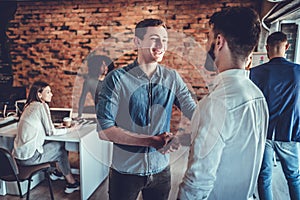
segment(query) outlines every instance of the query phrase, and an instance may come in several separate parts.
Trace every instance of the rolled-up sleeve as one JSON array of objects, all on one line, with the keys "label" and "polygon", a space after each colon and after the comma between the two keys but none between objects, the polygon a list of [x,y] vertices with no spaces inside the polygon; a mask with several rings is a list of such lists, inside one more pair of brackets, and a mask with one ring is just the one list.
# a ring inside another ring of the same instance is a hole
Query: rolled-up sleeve
[{"label": "rolled-up sleeve", "polygon": [[191,93],[188,89],[186,85],[180,76],[176,71],[174,71],[175,73],[176,81],[178,84],[176,90],[176,94],[175,105],[178,106],[185,116],[191,119],[194,111],[196,107],[196,105],[195,101],[192,97]]},{"label": "rolled-up sleeve", "polygon": [[118,80],[116,76],[112,73],[110,73],[106,78],[103,83],[103,85],[100,91],[97,95],[98,100],[96,106],[96,110],[97,118],[98,122],[97,131],[104,130],[113,126],[115,126],[115,121],[118,109],[119,104],[118,89]]}]

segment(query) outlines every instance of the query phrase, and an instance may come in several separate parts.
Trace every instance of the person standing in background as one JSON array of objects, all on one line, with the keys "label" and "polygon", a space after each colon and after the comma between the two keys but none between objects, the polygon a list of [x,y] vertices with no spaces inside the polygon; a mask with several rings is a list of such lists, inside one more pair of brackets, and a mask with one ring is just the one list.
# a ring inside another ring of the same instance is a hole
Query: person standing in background
[{"label": "person standing in background", "polygon": [[275,152],[279,159],[286,179],[287,179],[289,189],[289,193],[292,200],[300,200],[300,184],[299,161],[299,154],[297,142],[300,142],[300,65],[290,62],[285,59],[285,54],[289,46],[286,35],[282,32],[275,32],[268,36],[266,48],[268,57],[270,60],[266,63],[250,69],[250,78],[263,92],[267,101],[270,115],[269,126],[267,136],[267,141],[265,147],[264,156],[258,180],[258,191],[260,200],[273,200],[272,187],[272,173],[274,153]]},{"label": "person standing in background", "polygon": [[98,81],[96,90],[94,99],[95,105],[96,106],[98,100],[97,96],[98,98],[99,93],[101,90],[101,89],[104,79],[107,75],[109,73],[115,69],[115,66],[113,62],[110,58],[106,56],[102,56],[107,69],[106,70],[103,74],[99,79]]},{"label": "person standing in background", "polygon": [[113,148],[113,153],[112,164],[109,177],[109,196],[110,200],[135,200],[141,190],[144,200],[167,200],[171,187],[171,178],[169,162],[169,154],[162,154],[159,150],[167,145],[174,135],[170,131],[170,121],[172,113],[172,108],[174,104],[182,111],[185,116],[191,118],[196,105],[186,85],[176,70],[166,68],[158,63],[162,61],[164,55],[167,49],[168,35],[166,26],[160,19],[145,19],[136,24],[134,42],[137,48],[137,59],[132,63],[122,68],[117,69],[110,73],[105,79],[100,93],[98,93],[96,109],[99,126],[98,132],[100,138],[114,143]]},{"label": "person standing in background", "polygon": [[262,93],[249,78],[249,73],[244,69],[249,63],[249,58],[254,49],[257,45],[260,33],[260,21],[258,15],[254,10],[244,7],[231,7],[215,13],[211,17],[209,22],[210,26],[207,47],[208,52],[215,64],[215,67],[204,66],[208,69],[216,68],[218,72],[216,76],[209,94],[199,101],[191,122],[192,132],[195,138],[192,144],[189,156],[187,169],[179,189],[178,199],[183,200],[196,200],[200,199],[217,200],[251,200],[255,189],[263,154],[266,137],[268,121],[268,110],[266,101]]},{"label": "person standing in background", "polygon": [[88,73],[84,78],[85,78],[83,85],[82,90],[79,101],[78,110],[78,118],[82,118],[82,115],[87,94],[89,93],[91,94],[94,101],[95,102],[96,101],[95,96],[99,91],[103,81],[105,77],[108,73],[114,69],[114,65],[112,61],[109,57],[101,55],[95,55],[91,54],[87,59]]}]

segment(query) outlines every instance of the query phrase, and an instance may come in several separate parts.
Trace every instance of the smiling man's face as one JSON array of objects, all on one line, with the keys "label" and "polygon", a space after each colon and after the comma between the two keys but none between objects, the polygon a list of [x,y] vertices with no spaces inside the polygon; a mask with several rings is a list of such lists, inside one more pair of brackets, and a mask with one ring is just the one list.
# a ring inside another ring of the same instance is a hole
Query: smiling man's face
[{"label": "smiling man's face", "polygon": [[139,39],[138,40],[138,48],[140,52],[142,52],[141,56],[142,56],[145,63],[149,63],[158,62],[162,61],[164,55],[167,49],[168,35],[166,29],[162,26],[159,26],[155,27],[146,27],[147,31],[145,35],[144,36],[143,40]]}]

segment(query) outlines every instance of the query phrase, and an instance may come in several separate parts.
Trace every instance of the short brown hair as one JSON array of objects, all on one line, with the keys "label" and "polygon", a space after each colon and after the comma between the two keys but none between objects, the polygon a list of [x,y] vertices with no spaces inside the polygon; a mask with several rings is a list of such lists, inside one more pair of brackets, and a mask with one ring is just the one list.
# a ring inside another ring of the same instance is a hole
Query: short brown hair
[{"label": "short brown hair", "polygon": [[228,43],[229,48],[231,51],[234,59],[241,58],[239,59],[244,59],[253,51],[255,47],[258,43],[259,37],[261,30],[260,20],[257,12],[250,8],[246,7],[230,7],[218,12],[214,13],[211,17],[209,23],[213,25],[213,30],[216,38],[218,33],[224,36]]},{"label": "short brown hair", "polygon": [[145,19],[137,23],[136,27],[135,28],[135,36],[142,40],[143,40],[145,33],[146,35],[147,27],[154,27],[163,26],[166,30],[167,28],[165,24],[162,20],[158,19],[154,19],[150,18],[149,19]]}]

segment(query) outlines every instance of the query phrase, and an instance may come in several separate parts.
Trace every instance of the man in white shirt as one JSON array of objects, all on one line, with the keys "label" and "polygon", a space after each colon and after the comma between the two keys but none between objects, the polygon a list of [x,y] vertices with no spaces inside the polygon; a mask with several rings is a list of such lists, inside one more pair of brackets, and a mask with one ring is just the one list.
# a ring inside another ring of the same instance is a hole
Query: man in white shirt
[{"label": "man in white shirt", "polygon": [[268,108],[264,97],[261,91],[251,82],[245,69],[251,53],[257,44],[260,32],[260,23],[259,18],[256,12],[248,8],[234,7],[213,14],[210,20],[210,29],[207,48],[209,53],[213,59],[218,72],[210,93],[199,102],[192,118],[192,133],[195,137],[191,147],[187,169],[179,190],[178,199],[182,200],[201,199],[222,199],[243,200],[252,199],[255,188],[263,154],[268,122]]}]

